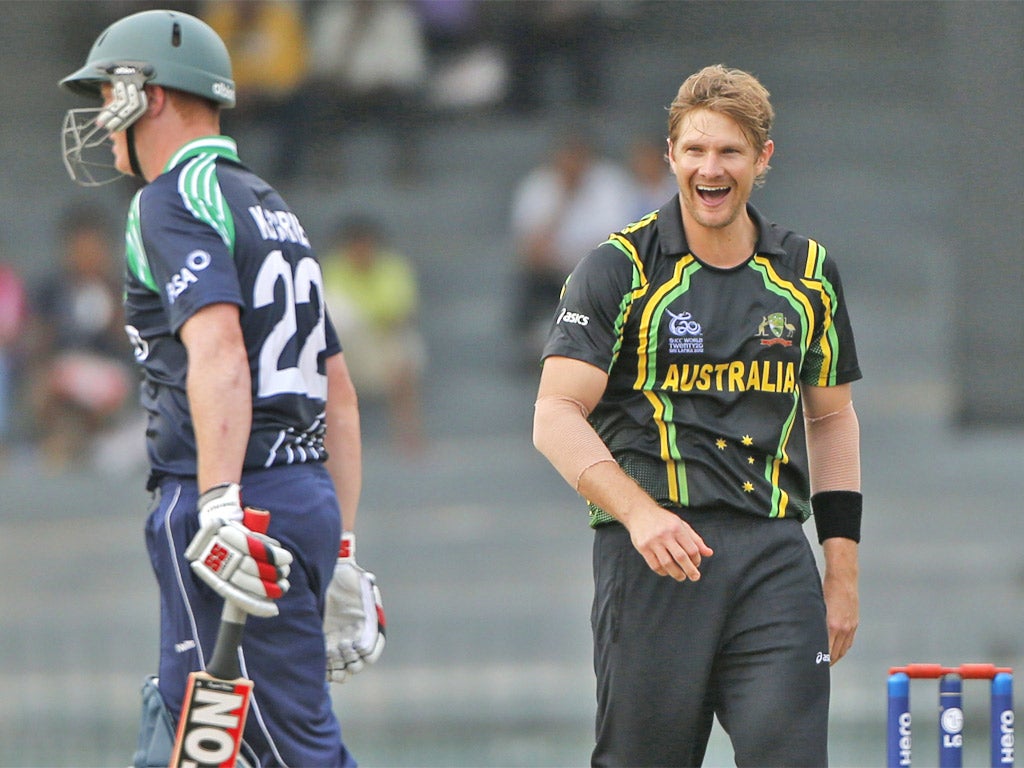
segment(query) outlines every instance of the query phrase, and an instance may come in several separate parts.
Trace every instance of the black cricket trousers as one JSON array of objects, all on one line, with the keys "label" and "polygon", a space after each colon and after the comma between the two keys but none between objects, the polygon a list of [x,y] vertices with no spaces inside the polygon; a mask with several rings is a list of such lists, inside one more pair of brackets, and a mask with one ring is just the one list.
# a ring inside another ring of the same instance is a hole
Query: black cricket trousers
[{"label": "black cricket trousers", "polygon": [[596,742],[592,757],[593,766],[701,766],[715,715],[731,739],[737,766],[826,766],[829,687],[828,636],[820,575],[802,525],[796,520],[761,518],[732,511],[680,513],[715,552],[703,561],[699,582],[680,582],[655,574],[632,545],[627,529],[615,523],[595,530],[594,555],[595,594],[592,610],[597,697]]}]

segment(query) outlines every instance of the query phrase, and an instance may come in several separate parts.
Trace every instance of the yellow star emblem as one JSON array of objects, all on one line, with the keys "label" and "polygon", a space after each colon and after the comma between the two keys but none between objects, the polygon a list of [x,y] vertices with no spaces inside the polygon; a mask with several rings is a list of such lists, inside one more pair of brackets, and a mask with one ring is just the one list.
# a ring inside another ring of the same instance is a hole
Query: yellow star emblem
[{"label": "yellow star emblem", "polygon": [[754,491],[754,486],[751,482],[747,481],[743,485],[743,489],[746,493],[750,493]]},{"label": "yellow star emblem", "polygon": [[715,443],[719,450],[724,450],[727,446],[727,441],[722,438],[718,438]]},{"label": "yellow star emblem", "polygon": [[749,456],[747,460],[748,464],[752,465],[755,463],[755,459],[753,456]]},{"label": "yellow star emblem", "polygon": [[745,435],[742,439],[742,444],[745,446],[749,446],[753,444],[753,440],[751,436],[747,435]]}]

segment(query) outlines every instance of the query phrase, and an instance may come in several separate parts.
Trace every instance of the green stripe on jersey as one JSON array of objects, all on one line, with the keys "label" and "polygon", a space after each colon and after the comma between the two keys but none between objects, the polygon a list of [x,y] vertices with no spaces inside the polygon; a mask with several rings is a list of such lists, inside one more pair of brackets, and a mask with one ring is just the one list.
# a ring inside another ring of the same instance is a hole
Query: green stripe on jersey
[{"label": "green stripe on jersey", "polygon": [[840,342],[838,333],[832,321],[838,306],[838,298],[835,288],[825,275],[823,267],[827,251],[815,241],[811,239],[808,244],[808,252],[805,273],[806,277],[801,281],[807,289],[815,291],[819,296],[825,309],[823,320],[824,325],[818,343],[808,350],[807,363],[807,371],[809,375],[802,377],[807,383],[818,386],[832,386],[836,385]]},{"label": "green stripe on jersey", "polygon": [[[770,259],[762,256],[755,256],[750,263],[750,267],[761,274],[765,286],[768,290],[786,300],[796,313],[800,315],[805,332],[800,339],[801,359],[805,359],[814,335],[814,313],[807,297],[796,285],[778,275]],[[799,389],[795,389],[792,395],[792,407],[780,432],[779,441],[774,455],[767,456],[765,478],[772,488],[770,517],[786,517],[789,505],[789,494],[780,487],[779,476],[783,465],[789,462],[787,447],[794,425],[799,414]],[[809,282],[803,279],[805,285]]]},{"label": "green stripe on jersey", "polygon": [[[643,268],[643,263],[639,256],[633,243],[623,237],[618,233],[614,233],[607,242],[625,254],[628,258],[632,267],[631,288],[630,292],[623,295],[619,305],[619,310],[613,327],[614,333],[611,361],[609,365],[609,371],[616,361],[622,348],[624,329],[634,302],[645,294],[650,286]],[[646,224],[653,220],[649,216],[640,222]],[[639,224],[631,226],[638,227]]]},{"label": "green stripe on jersey", "polygon": [[185,206],[196,218],[212,227],[232,253],[234,253],[235,231],[233,218],[217,180],[216,171],[217,154],[201,154],[189,160],[180,173],[178,180],[178,192]]},{"label": "green stripe on jersey", "polygon": [[821,292],[821,298],[826,308],[826,325],[824,335],[823,348],[827,348],[829,353],[826,357],[819,378],[819,385],[826,386],[835,386],[837,378],[838,352],[840,344],[839,336],[832,319],[838,306],[838,298],[834,286],[825,276],[822,269],[822,265],[826,256],[826,249],[812,240],[810,245],[817,251],[817,269],[816,276]]},{"label": "green stripe on jersey", "polygon": [[641,391],[651,404],[653,411],[653,420],[659,435],[661,457],[666,463],[668,494],[670,499],[684,506],[689,503],[685,466],[677,444],[678,437],[674,418],[672,398],[666,393],[657,391],[657,366],[658,332],[667,307],[676,299],[689,290],[691,276],[702,268],[700,264],[689,254],[679,260],[670,279],[663,284],[651,296],[640,319],[637,372],[634,388]]},{"label": "green stripe on jersey", "polygon": [[142,190],[135,194],[130,205],[126,227],[125,241],[127,266],[130,272],[142,283],[154,292],[159,292],[156,282],[153,278],[145,251],[141,234],[140,213],[140,198]]}]

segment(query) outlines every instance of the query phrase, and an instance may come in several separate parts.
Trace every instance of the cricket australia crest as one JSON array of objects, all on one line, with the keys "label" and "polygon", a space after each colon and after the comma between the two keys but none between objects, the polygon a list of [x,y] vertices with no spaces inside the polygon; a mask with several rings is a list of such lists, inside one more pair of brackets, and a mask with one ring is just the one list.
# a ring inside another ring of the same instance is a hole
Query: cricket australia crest
[{"label": "cricket australia crest", "polygon": [[758,325],[756,336],[761,339],[761,344],[765,346],[779,345],[792,346],[792,338],[796,331],[796,326],[789,322],[782,312],[775,312],[762,317],[762,321]]}]

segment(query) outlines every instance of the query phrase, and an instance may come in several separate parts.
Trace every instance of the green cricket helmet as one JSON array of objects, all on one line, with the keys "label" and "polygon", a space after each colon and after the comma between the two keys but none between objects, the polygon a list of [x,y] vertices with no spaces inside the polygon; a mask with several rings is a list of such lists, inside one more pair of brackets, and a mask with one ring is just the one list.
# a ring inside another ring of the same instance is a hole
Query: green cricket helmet
[{"label": "green cricket helmet", "polygon": [[[113,132],[127,130],[145,113],[147,104],[144,86],[150,83],[203,97],[225,108],[235,106],[235,92],[230,59],[226,46],[214,30],[198,18],[181,12],[166,10],[151,10],[133,14],[115,22],[99,35],[88,55],[85,65],[60,81],[60,85],[76,93],[100,98],[103,84],[112,86],[111,102],[99,109],[79,109],[67,111],[62,132],[62,146],[65,165],[72,179],[86,186],[103,184],[118,178],[119,174],[110,176],[111,163],[83,158],[83,152],[102,146]],[[93,171],[102,167],[109,178],[100,179]]]}]

